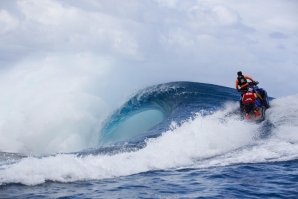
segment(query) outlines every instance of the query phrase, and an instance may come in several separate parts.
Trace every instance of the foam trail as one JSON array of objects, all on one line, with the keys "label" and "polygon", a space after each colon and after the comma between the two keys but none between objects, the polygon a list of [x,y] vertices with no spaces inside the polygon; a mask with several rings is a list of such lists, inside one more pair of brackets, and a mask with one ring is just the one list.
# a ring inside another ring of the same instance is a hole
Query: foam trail
[{"label": "foam trail", "polygon": [[[283,141],[280,143],[286,143],[292,145],[293,147],[298,145],[298,114],[297,116],[298,108],[298,94],[295,94],[297,95],[285,97],[273,100],[271,104],[272,108],[268,110],[268,118],[275,126],[275,128],[273,132],[277,139]],[[277,144],[278,147],[281,144]],[[297,155],[293,155],[297,157],[298,157]],[[298,150],[294,150],[297,152]]]},{"label": "foam trail", "polygon": [[[204,117],[199,114],[193,120],[185,121],[179,128],[174,122],[172,125],[172,130],[163,133],[160,137],[156,138],[148,139],[146,147],[137,151],[121,153],[112,156],[104,155],[78,157],[74,155],[67,154],[48,157],[38,158],[31,157],[23,159],[18,163],[11,165],[1,165],[0,183],[10,183],[17,182],[29,185],[34,185],[42,183],[49,180],[64,182],[68,182],[80,180],[86,180],[110,178],[120,176],[124,176],[152,170],[177,168],[193,164],[198,161],[227,153],[227,152],[237,149],[255,142],[252,133],[257,130],[258,125],[246,123],[238,119],[238,116],[233,116],[228,119],[225,119],[226,114],[231,111],[227,109],[224,111],[218,111],[213,114]],[[234,109],[238,105],[234,105]]]},{"label": "foam trail", "polygon": [[[227,153],[211,161],[207,160],[199,163],[201,164],[195,166],[201,168],[211,166],[224,166],[232,164],[246,163],[265,162],[285,161],[294,160],[298,159],[298,114],[297,116],[298,108],[298,95],[297,95],[275,99],[270,102],[271,108],[266,111],[266,121],[272,124],[270,131],[271,131],[271,136],[268,137],[268,139],[261,139],[257,140],[253,145],[241,148],[241,149]],[[260,132],[256,131],[256,135],[259,135]]]}]

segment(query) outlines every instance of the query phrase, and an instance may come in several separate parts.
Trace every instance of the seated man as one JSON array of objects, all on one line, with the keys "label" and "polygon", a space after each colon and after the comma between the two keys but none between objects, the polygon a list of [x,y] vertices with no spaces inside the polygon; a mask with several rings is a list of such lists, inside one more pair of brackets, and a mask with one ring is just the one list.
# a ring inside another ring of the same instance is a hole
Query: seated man
[{"label": "seated man", "polygon": [[[242,98],[242,102],[244,106],[246,117],[247,120],[251,119],[250,115],[249,117],[249,112],[252,111],[254,111],[254,116],[256,117],[261,115],[257,110],[256,104],[255,104],[257,100],[257,97],[255,93],[253,93],[253,89],[251,88],[249,88],[247,92],[247,93],[244,94]],[[258,101],[257,103],[259,104]]]}]

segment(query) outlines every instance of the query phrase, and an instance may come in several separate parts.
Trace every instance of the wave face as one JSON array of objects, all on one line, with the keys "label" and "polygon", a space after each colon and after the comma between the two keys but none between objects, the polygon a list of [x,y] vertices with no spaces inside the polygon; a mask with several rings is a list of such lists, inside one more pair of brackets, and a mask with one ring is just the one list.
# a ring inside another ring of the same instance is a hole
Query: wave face
[{"label": "wave face", "polygon": [[111,117],[107,119],[101,132],[100,143],[102,145],[117,141],[122,141],[131,138],[135,138],[137,137],[141,139],[145,135],[150,137],[159,135],[166,130],[167,130],[170,125],[171,121],[175,121],[179,123],[192,116],[197,112],[204,111],[205,113],[209,113],[213,110],[215,110],[228,100],[235,100],[239,98],[238,94],[234,92],[234,89],[207,84],[188,82],[175,82],[153,86],[140,91],[113,113]]},{"label": "wave face", "polygon": [[266,111],[266,118],[264,122],[258,123],[252,123],[240,119],[238,108],[239,94],[233,89],[214,85],[188,82],[175,82],[149,87],[139,92],[133,96],[117,110],[104,122],[101,134],[97,141],[97,147],[85,149],[75,153],[55,153],[50,155],[25,157],[16,155],[1,154],[10,158],[1,158],[0,171],[0,185],[15,183],[21,183],[27,185],[37,185],[47,181],[68,182],[98,180],[131,175],[149,171],[164,170],[172,170],[184,168],[207,168],[217,166],[225,166],[246,163],[262,163],[297,160],[298,142],[298,95],[271,100],[271,108]]}]

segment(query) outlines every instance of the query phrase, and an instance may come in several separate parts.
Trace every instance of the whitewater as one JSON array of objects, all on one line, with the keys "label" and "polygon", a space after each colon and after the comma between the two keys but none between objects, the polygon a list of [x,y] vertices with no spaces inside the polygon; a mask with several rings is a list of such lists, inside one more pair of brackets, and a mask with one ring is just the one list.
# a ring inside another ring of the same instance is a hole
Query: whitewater
[{"label": "whitewater", "polygon": [[[124,103],[102,115],[94,113],[85,115],[76,122],[67,118],[61,123],[43,128],[41,124],[24,124],[17,112],[13,113],[20,121],[19,125],[24,128],[22,132],[27,139],[21,139],[18,129],[3,120],[1,125],[2,137],[0,159],[0,190],[1,198],[59,197],[84,198],[182,198],[186,197],[223,198],[231,197],[242,198],[266,197],[275,198],[295,198],[298,194],[297,182],[298,178],[298,95],[270,99],[270,107],[266,112],[266,120],[260,123],[246,122],[240,115],[238,102],[239,94],[234,89],[216,85],[192,82],[170,82],[141,89],[128,96]],[[86,95],[82,103],[91,110],[90,106],[102,101]],[[30,126],[41,125],[34,128],[35,132],[30,132]],[[68,111],[78,111],[69,107]]]}]

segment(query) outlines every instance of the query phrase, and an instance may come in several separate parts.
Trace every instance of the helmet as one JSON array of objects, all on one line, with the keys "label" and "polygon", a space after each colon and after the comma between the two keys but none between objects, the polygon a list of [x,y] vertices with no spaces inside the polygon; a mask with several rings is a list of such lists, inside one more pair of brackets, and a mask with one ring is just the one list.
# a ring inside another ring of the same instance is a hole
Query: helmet
[{"label": "helmet", "polygon": [[248,88],[248,92],[253,92],[253,88]]},{"label": "helmet", "polygon": [[241,70],[240,72],[239,70],[237,73],[238,76],[241,76],[242,74]]}]

